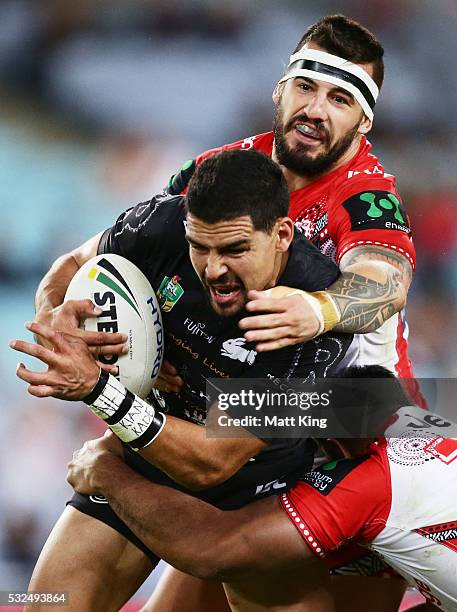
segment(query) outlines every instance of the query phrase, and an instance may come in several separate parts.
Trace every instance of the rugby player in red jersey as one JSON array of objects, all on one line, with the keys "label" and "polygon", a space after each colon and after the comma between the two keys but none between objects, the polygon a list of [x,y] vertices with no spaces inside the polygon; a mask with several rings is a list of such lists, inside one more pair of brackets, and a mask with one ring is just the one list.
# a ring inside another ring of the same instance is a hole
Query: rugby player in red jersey
[{"label": "rugby player in red jersey", "polygon": [[[385,385],[389,372],[377,366],[347,368],[344,374],[356,392],[352,395],[344,385],[335,408],[340,416],[353,422],[354,411],[364,414],[371,430],[383,431],[389,415],[396,412],[396,422],[387,429],[396,437],[328,440],[322,442],[332,461],[305,474],[303,479],[288,492],[246,506],[239,510],[225,512],[175,491],[148,482],[124,465],[120,443],[106,437],[86,444],[69,465],[69,482],[80,492],[105,494],[133,531],[155,551],[175,566],[197,576],[223,581],[232,610],[239,612],[276,610],[296,612],[328,612],[334,610],[324,573],[319,573],[324,558],[330,567],[340,563],[349,542],[359,542],[382,558],[425,596],[431,606],[449,612],[457,611],[457,489],[454,484],[457,473],[457,439],[444,437],[457,434],[457,426],[435,414],[433,419],[422,419],[423,409],[403,404],[409,402],[400,385],[394,378]],[[378,610],[375,597],[367,599],[365,610]]]},{"label": "rugby player in red jersey", "polygon": [[[248,309],[251,314],[262,313],[239,322],[248,340],[256,342],[259,352],[302,341],[333,328],[337,331],[359,332],[347,356],[346,364],[382,364],[404,377],[412,376],[407,352],[407,327],[402,313],[415,261],[408,220],[395,187],[395,180],[371,153],[371,146],[365,138],[372,126],[374,105],[383,79],[383,49],[373,35],[356,23],[341,16],[331,16],[321,20],[308,29],[298,44],[290,63],[274,94],[276,112],[273,132],[247,138],[221,148],[260,149],[280,162],[291,193],[291,214],[305,234],[340,265],[343,276],[316,300],[306,296],[290,296],[279,299],[261,292],[253,293]],[[197,164],[220,149],[205,153],[183,167],[171,181],[169,187],[171,194],[184,192]],[[38,320],[68,329],[68,321],[75,329],[79,318],[57,308],[51,315],[38,303]],[[162,388],[178,390],[181,383],[172,365],[165,365],[161,379]],[[180,597],[182,605],[191,600],[188,593]],[[162,597],[158,608],[163,612],[168,609]],[[167,593],[173,592],[168,582]]]},{"label": "rugby player in red jersey", "polygon": [[[259,150],[271,156],[281,165],[291,193],[290,215],[299,229],[327,255],[336,261],[343,272],[341,279],[329,288],[330,304],[323,305],[328,317],[324,326],[358,333],[346,363],[381,364],[404,378],[412,377],[411,365],[407,355],[407,329],[402,312],[415,264],[415,256],[408,219],[396,187],[395,177],[387,172],[372,152],[372,148],[365,136],[372,128],[374,107],[383,79],[383,48],[365,28],[342,16],[329,16],[311,26],[302,37],[290,59],[290,63],[275,89],[273,97],[276,109],[273,131],[250,137],[203,153],[183,167],[170,181],[168,189],[171,193],[184,193],[196,166],[218,151],[235,148]],[[248,340],[257,342],[257,350],[266,350],[305,340],[323,331],[322,318],[310,304],[297,297],[277,301],[257,292],[248,308],[252,312],[274,311],[275,315],[250,317],[241,323]]]},{"label": "rugby player in red jersey", "polygon": [[[184,193],[196,166],[218,151],[236,148],[248,150],[254,148],[272,156],[281,166],[289,187],[291,198],[290,215],[300,230],[324,253],[336,261],[342,272],[341,277],[321,295],[320,303],[294,295],[280,287],[268,292],[252,292],[247,308],[254,315],[239,321],[247,340],[256,342],[257,351],[270,350],[308,339],[329,329],[354,332],[354,340],[345,357],[344,366],[380,364],[405,379],[409,393],[418,405],[425,405],[414,378],[407,345],[408,329],[403,310],[415,265],[415,255],[408,218],[396,188],[395,176],[387,172],[374,154],[366,136],[372,127],[374,105],[383,81],[383,48],[372,34],[358,24],[342,16],[328,16],[308,28],[294,50],[289,63],[273,94],[276,110],[272,132],[248,137],[231,144],[207,151],[185,164],[171,179],[167,189],[172,193]],[[151,607],[151,611],[164,610],[164,597],[174,592],[172,579],[181,591],[190,580],[170,569],[167,586],[157,591],[157,608]],[[160,383],[166,388],[179,389],[172,365],[166,363]],[[372,592],[377,582],[384,593],[383,581],[372,580],[369,587]],[[354,568],[341,568],[341,572],[352,572]],[[352,601],[349,609],[354,612],[356,604]]]}]

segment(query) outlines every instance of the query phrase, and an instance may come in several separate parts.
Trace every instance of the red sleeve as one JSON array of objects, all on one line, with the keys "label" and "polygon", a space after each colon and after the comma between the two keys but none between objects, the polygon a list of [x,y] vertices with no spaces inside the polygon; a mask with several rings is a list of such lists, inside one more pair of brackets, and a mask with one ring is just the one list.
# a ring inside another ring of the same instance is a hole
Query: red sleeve
[{"label": "red sleeve", "polygon": [[409,219],[395,185],[394,177],[365,177],[347,179],[336,189],[334,198],[330,205],[332,212],[329,216],[329,229],[337,246],[337,260],[338,264],[343,255],[351,249],[363,245],[373,245],[388,248],[401,254],[408,259],[414,270],[416,261]]},{"label": "red sleeve", "polygon": [[391,493],[388,469],[382,456],[378,452],[364,457],[345,459],[327,464],[306,474],[303,480],[287,493],[280,496],[281,505],[311,550],[318,556],[323,557],[352,540],[363,542],[371,541],[384,527],[391,505]]}]

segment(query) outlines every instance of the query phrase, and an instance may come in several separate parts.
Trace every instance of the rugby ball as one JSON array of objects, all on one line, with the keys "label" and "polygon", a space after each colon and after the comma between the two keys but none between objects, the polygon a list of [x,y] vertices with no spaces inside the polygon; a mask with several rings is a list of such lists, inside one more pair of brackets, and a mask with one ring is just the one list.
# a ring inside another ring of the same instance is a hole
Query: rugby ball
[{"label": "rugby ball", "polygon": [[85,318],[81,323],[80,327],[88,331],[121,332],[128,336],[129,352],[124,355],[100,356],[99,361],[109,364],[116,364],[119,369],[119,379],[130,391],[143,398],[148,395],[158,376],[162,361],[164,336],[160,309],[153,289],[144,274],[130,261],[118,255],[112,254],[101,254],[87,261],[77,272],[70,282],[65,297],[65,301],[88,299],[104,311],[98,316]]}]

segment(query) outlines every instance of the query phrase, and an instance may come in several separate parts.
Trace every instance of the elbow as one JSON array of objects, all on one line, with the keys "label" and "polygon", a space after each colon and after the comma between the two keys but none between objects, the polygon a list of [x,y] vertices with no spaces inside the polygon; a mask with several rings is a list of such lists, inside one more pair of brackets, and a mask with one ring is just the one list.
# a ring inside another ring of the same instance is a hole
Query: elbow
[{"label": "elbow", "polygon": [[398,305],[397,312],[398,312],[404,308],[405,308],[407,301],[407,289],[402,286],[399,292],[398,299]]},{"label": "elbow", "polygon": [[[391,313],[387,312],[387,316],[384,316],[384,321],[388,320],[391,316],[399,312],[406,306],[407,298],[407,290],[402,286],[398,288],[395,296],[391,303]],[[382,321],[379,322],[382,323]]]}]

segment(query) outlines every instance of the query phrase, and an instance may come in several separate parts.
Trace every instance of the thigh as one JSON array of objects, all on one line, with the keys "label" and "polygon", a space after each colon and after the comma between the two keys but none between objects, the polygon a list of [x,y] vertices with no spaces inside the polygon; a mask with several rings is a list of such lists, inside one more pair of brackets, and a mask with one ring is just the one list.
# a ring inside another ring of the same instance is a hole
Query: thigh
[{"label": "thigh", "polygon": [[298,564],[285,570],[262,574],[253,574],[251,579],[229,583],[223,583],[232,612],[334,612],[333,599],[330,592],[330,581],[327,567],[322,563],[318,562],[311,564],[309,562],[305,565]]},{"label": "thigh", "polygon": [[371,612],[396,612],[399,608],[408,584],[401,578],[369,576],[332,576],[331,580],[332,586],[332,592],[335,602],[335,607],[337,612],[366,612],[368,609]]},{"label": "thigh", "polygon": [[[30,582],[29,590],[41,592],[64,591],[68,593],[70,603],[65,608],[67,612],[80,611],[89,612],[102,610],[106,612],[118,610],[131,597],[153,569],[153,565],[146,555],[124,537],[109,526],[94,518],[81,512],[73,507],[68,506],[55,525],[39,557]],[[37,612],[41,609],[33,606],[33,612]]]},{"label": "thigh", "polygon": [[168,565],[165,570],[153,594],[144,607],[141,612],[183,612],[231,612],[221,583],[202,580],[183,573]]}]

